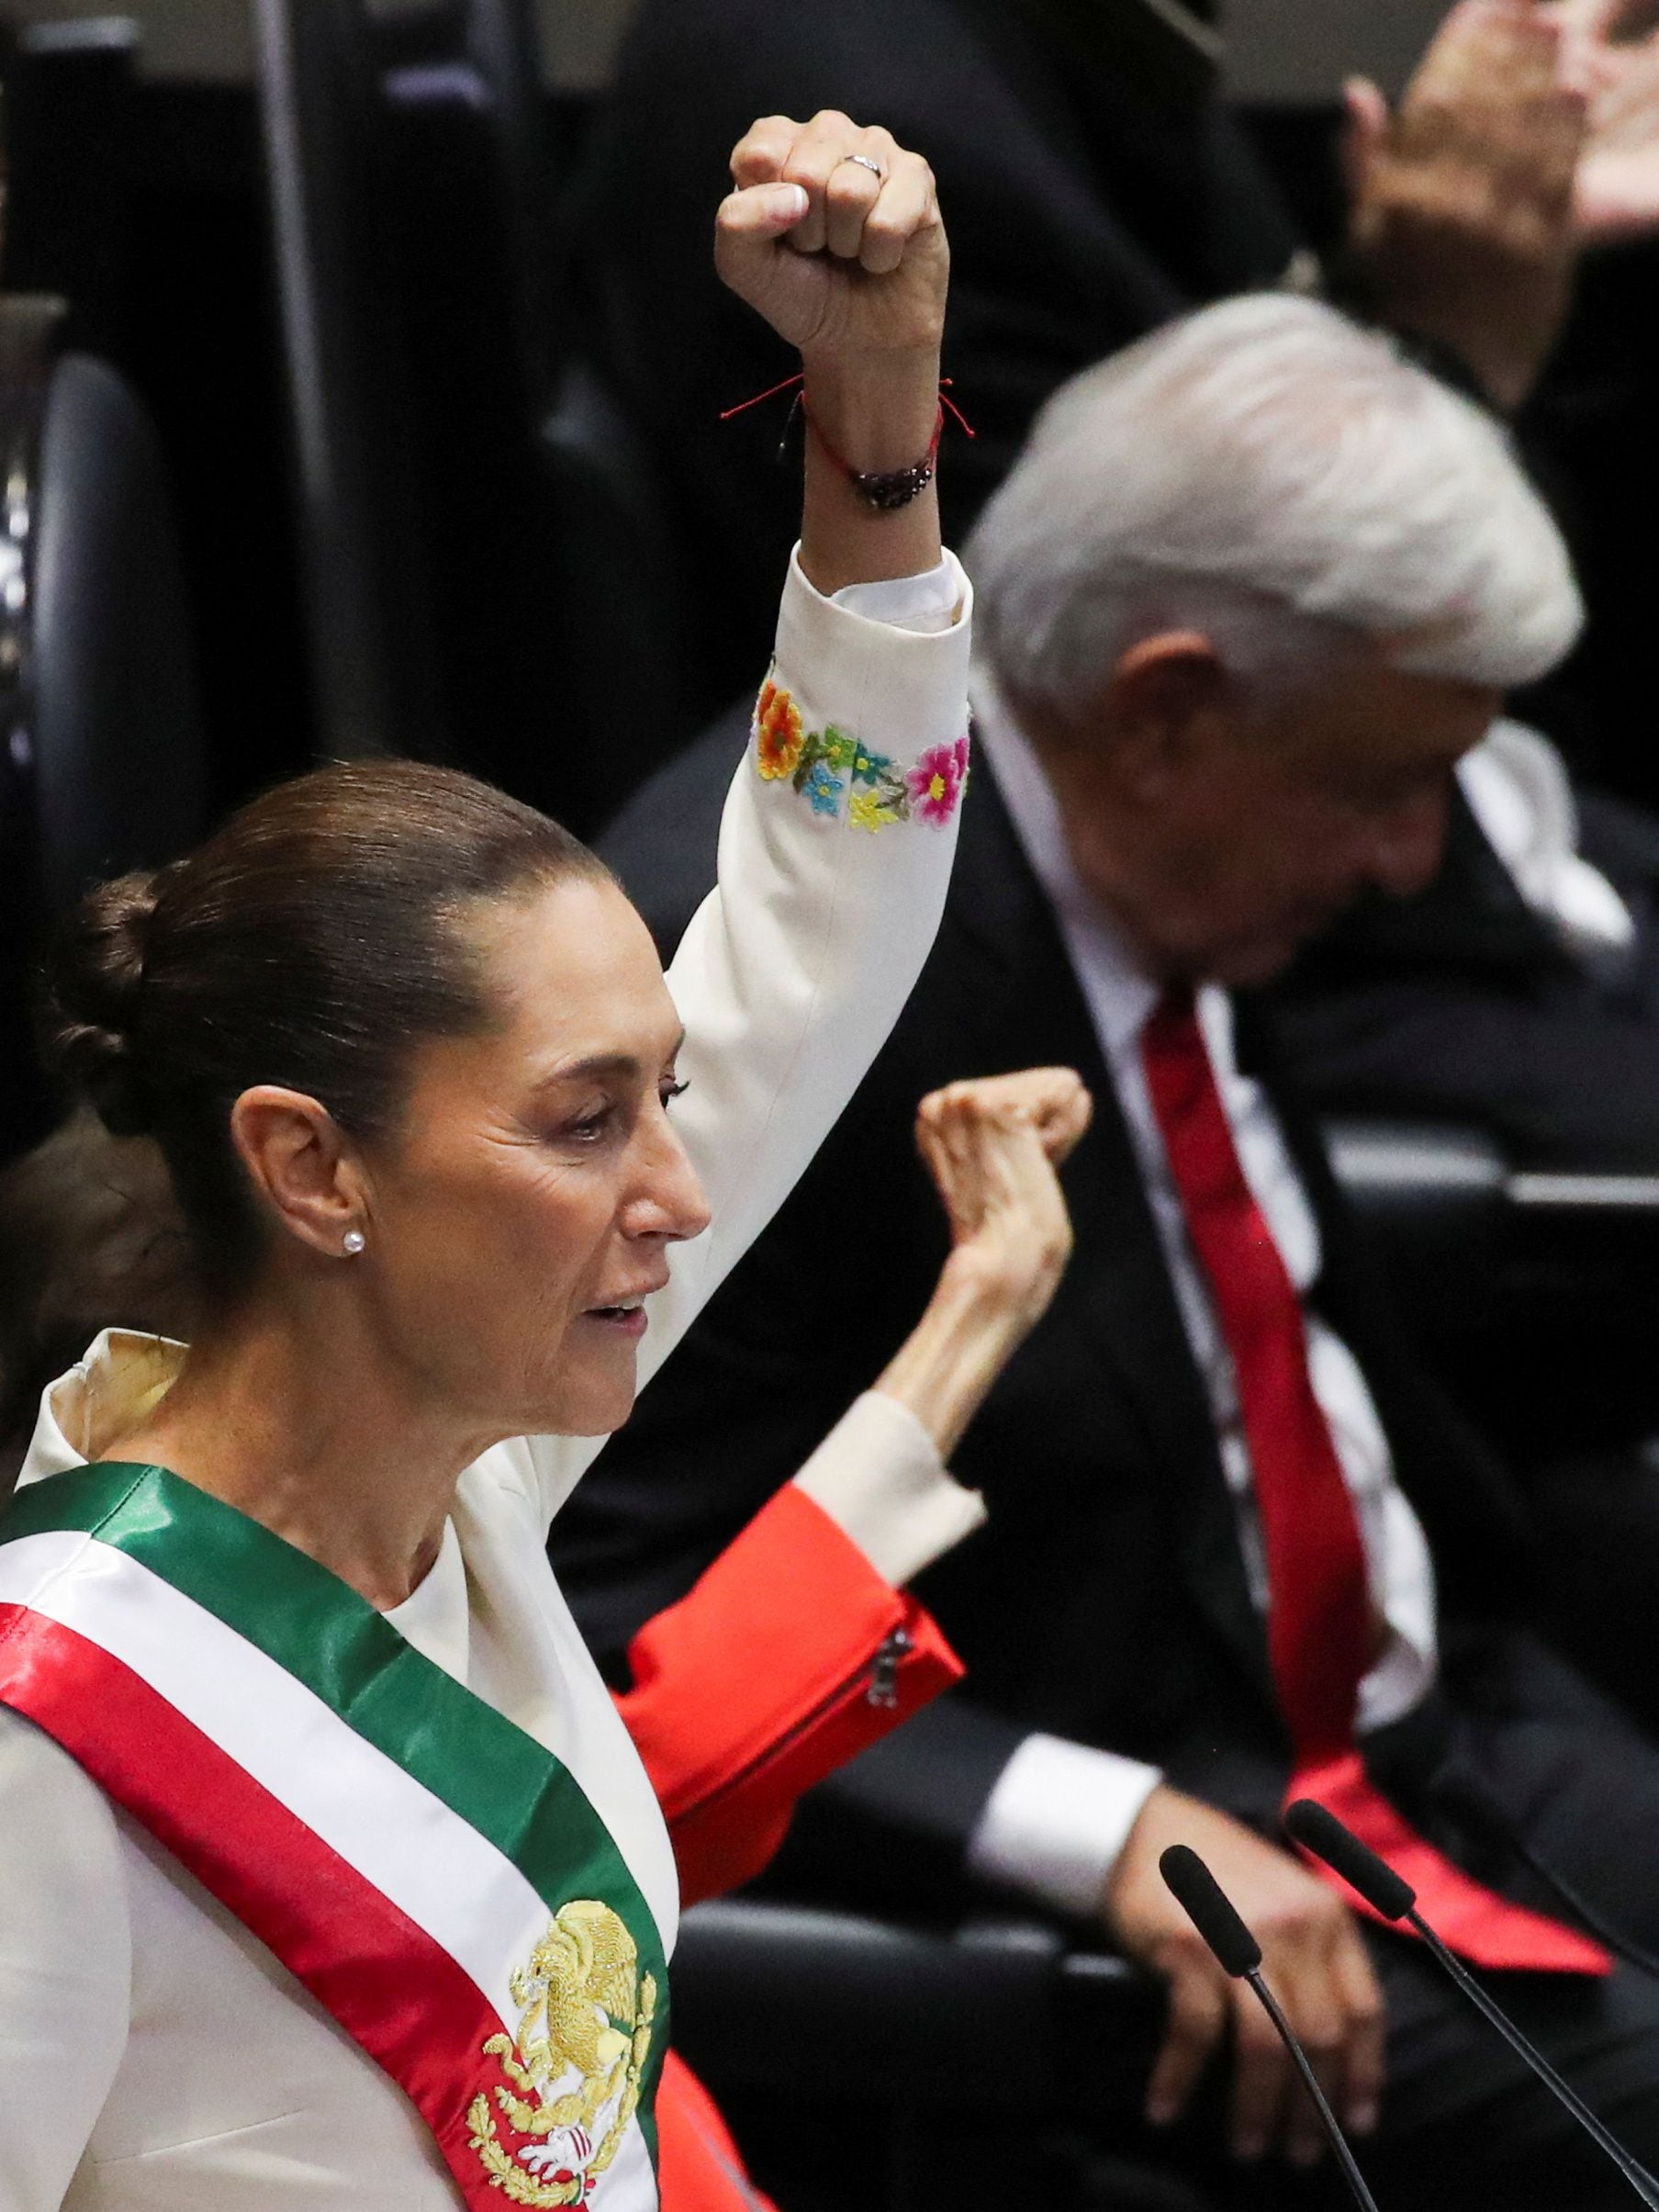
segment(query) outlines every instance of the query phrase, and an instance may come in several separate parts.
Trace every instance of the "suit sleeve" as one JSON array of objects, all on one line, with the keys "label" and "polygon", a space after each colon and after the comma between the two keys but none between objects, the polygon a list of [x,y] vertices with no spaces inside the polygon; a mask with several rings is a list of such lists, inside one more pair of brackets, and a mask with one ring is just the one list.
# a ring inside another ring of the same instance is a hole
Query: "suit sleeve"
[{"label": "suit sleeve", "polygon": [[882,1738],[836,1772],[805,1801],[790,1838],[786,1876],[815,1895],[838,1898],[867,1910],[873,1897],[883,1910],[914,1911],[930,1919],[967,1903],[975,1892],[968,1854],[998,1784],[1028,1736],[1026,1728],[976,1700],[970,1686],[955,1687],[928,1704],[899,1735]]},{"label": "suit sleeve", "polygon": [[1159,1768],[1121,1755],[1039,1731],[1027,1735],[1002,1771],[968,1842],[967,1866],[980,1879],[1023,1892],[1059,1911],[1086,1918],[1097,1914],[1108,1879],[1149,1797],[1163,1778]]},{"label": "suit sleeve", "polygon": [[795,1483],[788,1484],[678,1603],[645,1624],[629,1648],[633,1684],[616,1700],[667,1817],[687,1904],[739,1886],[760,1871],[776,1851],[801,1794],[909,1718],[961,1675],[960,1666],[926,1612],[880,1577],[857,1544]]},{"label": "suit sleeve", "polygon": [[[691,921],[667,974],[687,1033],[679,1065],[689,1089],[675,1108],[679,1129],[713,1212],[710,1230],[673,1252],[671,1284],[652,1301],[639,1377],[646,1383],[801,1175],[890,1033],[933,946],[948,883],[968,760],[969,585],[956,567],[958,619],[946,630],[923,633],[872,620],[817,594],[794,562],[783,601],[774,666],[758,701],[749,751],[732,786],[721,828],[718,884]],[[539,1438],[531,1446],[549,1521],[600,1447],[600,1440]]]}]

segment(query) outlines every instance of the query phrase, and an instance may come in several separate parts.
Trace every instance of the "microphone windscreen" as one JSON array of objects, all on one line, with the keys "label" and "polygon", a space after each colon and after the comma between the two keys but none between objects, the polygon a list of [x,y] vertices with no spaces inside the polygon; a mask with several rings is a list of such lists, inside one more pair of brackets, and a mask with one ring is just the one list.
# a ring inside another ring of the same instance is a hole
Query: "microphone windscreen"
[{"label": "microphone windscreen", "polygon": [[1159,1862],[1163,1880],[1226,1972],[1241,1978],[1261,1967],[1261,1956],[1259,1945],[1200,1857],[1185,1845],[1175,1845],[1164,1850]]},{"label": "microphone windscreen", "polygon": [[1416,1903],[1416,1892],[1327,1809],[1311,1799],[1300,1799],[1289,1806],[1283,1823],[1292,1839],[1335,1871],[1387,1921],[1403,1919]]}]

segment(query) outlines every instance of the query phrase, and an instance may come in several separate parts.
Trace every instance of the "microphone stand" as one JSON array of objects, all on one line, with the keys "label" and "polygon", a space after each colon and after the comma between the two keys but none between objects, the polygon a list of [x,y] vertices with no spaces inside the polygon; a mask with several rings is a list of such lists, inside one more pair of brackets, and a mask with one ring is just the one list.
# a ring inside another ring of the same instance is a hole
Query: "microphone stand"
[{"label": "microphone stand", "polygon": [[1281,2005],[1267,1984],[1259,1966],[1242,1975],[1269,2016],[1290,2055],[1319,2117],[1328,2140],[1355,2199],[1364,2212],[1378,2212],[1378,2208],[1299,2039],[1294,2033]]},{"label": "microphone stand", "polygon": [[1303,1799],[1287,1807],[1284,1825],[1293,1840],[1336,1872],[1385,1921],[1408,1923],[1466,2000],[1482,2015],[1618,2169],[1642,2202],[1659,2212],[1659,2184],[1598,2119],[1575,2091],[1501,2008],[1418,1910],[1414,1888],[1317,1801]]},{"label": "microphone stand", "polygon": [[1413,1905],[1404,1914],[1462,1992],[1540,2079],[1543,2081],[1620,2170],[1643,2202],[1659,2212],[1659,2184],[1608,2130],[1564,2078],[1512,2022]]},{"label": "microphone stand", "polygon": [[1379,2211],[1298,2037],[1262,1976],[1261,1947],[1203,1860],[1188,1847],[1175,1844],[1160,1854],[1160,1866],[1163,1880],[1227,1975],[1249,1983],[1293,2060],[1344,2178],[1362,2212]]}]

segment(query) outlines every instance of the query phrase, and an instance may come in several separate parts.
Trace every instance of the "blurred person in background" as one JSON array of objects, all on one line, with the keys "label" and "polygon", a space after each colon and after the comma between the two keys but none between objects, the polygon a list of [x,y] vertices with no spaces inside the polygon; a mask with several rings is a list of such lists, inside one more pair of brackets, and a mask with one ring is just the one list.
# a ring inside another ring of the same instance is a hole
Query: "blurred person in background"
[{"label": "blurred person in background", "polygon": [[185,1233],[159,1152],[148,1141],[112,1138],[89,1107],[81,1106],[44,1141],[0,1169],[0,1496],[8,1495],[37,1419],[40,1392],[118,1317],[136,1330],[185,1340],[190,1334],[193,1300]]},{"label": "blurred person in background", "polygon": [[[1395,112],[1362,81],[1348,87],[1345,236],[1322,268],[1224,97],[1225,16],[1206,0],[857,0],[835,9],[782,8],[759,0],[644,0],[622,58],[613,121],[603,119],[586,176],[606,224],[586,226],[597,343],[684,520],[684,584],[708,667],[701,702],[713,713],[744,679],[768,615],[768,581],[790,528],[783,400],[723,425],[719,416],[784,373],[779,352],[741,321],[690,248],[690,208],[670,179],[717,166],[758,98],[805,107],[891,104],[949,190],[958,264],[947,365],[978,437],[954,439],[947,512],[961,535],[1012,464],[1038,407],[1064,379],[1200,302],[1280,281],[1316,288],[1396,331],[1438,374],[1521,421],[1526,444],[1583,538],[1596,649],[1616,648],[1635,672],[1598,693],[1598,719],[1564,715],[1575,754],[1649,792],[1646,657],[1659,365],[1594,351],[1529,402],[1568,321],[1577,271],[1631,246],[1633,295],[1659,213],[1659,11],[1643,0],[1464,0],[1451,11]],[[1445,867],[1420,900],[1369,903],[1289,979],[1284,1045],[1310,1095],[1328,1108],[1475,1121],[1530,1165],[1651,1170],[1659,1165],[1659,831],[1645,816],[1577,789],[1546,744],[1518,739],[1490,748],[1454,797]],[[719,562],[701,558],[710,517],[725,512]],[[1650,315],[1618,341],[1639,356]]]},{"label": "blurred person in background", "polygon": [[722,425],[721,413],[774,383],[791,365],[734,314],[699,257],[688,175],[718,176],[729,147],[768,97],[793,114],[881,104],[927,154],[951,200],[958,265],[947,364],[979,437],[958,444],[945,499],[959,538],[1012,464],[1042,402],[1067,377],[1197,304],[1282,281],[1320,285],[1397,330],[1456,382],[1510,411],[1526,401],[1559,338],[1585,246],[1648,231],[1659,219],[1659,62],[1650,39],[1621,42],[1654,8],[1579,0],[1564,10],[1521,0],[1460,0],[1392,116],[1376,87],[1353,81],[1345,143],[1346,238],[1323,271],[1224,96],[1225,12],[1203,0],[853,0],[833,11],[775,7],[761,0],[642,0],[585,173],[588,191],[611,219],[580,232],[602,356],[699,536],[730,515],[719,579],[689,578],[707,596],[711,711],[740,687],[766,630],[771,574],[792,533],[788,471],[775,464],[784,410]]},{"label": "blurred person in background", "polygon": [[[1060,1059],[1082,1070],[1098,1113],[1065,1174],[1077,1253],[1053,1309],[996,1387],[956,1465],[991,1499],[995,1524],[920,1583],[970,1679],[808,1803],[790,1880],[869,1909],[967,1912],[1008,1890],[1111,1937],[1170,1985],[1168,2032],[1141,2084],[1163,2160],[1231,2205],[1292,2204],[1318,2141],[1276,2043],[1168,1899],[1156,1867],[1167,1843],[1195,1844],[1262,1938],[1268,1968],[1387,2203],[1612,2206],[1623,2188],[1409,1941],[1369,1927],[1279,1840],[1283,1801],[1308,1789],[1393,1851],[1586,2098],[1648,2159],[1659,2152],[1659,1992],[1577,1937],[1518,1851],[1474,1847],[1440,1795],[1448,1776],[1478,1776],[1527,1849],[1544,1855],[1646,1941],[1659,1936],[1647,1838],[1659,1813],[1659,1752],[1529,1633],[1526,1525],[1505,1471],[1436,1394],[1378,1288],[1295,1086],[1279,1067],[1261,986],[1364,888],[1407,896],[1437,870],[1455,771],[1519,685],[1567,651],[1582,616],[1565,546],[1489,414],[1326,306],[1270,294],[1207,309],[1089,372],[1058,395],[974,538],[984,643],[972,690],[983,751],[946,921],[914,1001],[834,1138],[555,1533],[560,1572],[591,1640],[609,1652],[686,1584],[788,1468],[938,1255],[920,1178],[870,1180],[917,1092],[959,1067]],[[689,801],[729,733],[648,786],[607,845],[667,942],[710,880],[712,846]]]}]

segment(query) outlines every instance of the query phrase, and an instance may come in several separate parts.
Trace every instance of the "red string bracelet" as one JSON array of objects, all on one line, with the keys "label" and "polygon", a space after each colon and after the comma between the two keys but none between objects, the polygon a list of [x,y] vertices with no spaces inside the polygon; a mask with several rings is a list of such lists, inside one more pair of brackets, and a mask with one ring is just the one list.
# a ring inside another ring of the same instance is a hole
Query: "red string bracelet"
[{"label": "red string bracelet", "polygon": [[790,376],[727,410],[722,411],[718,419],[723,424],[790,390],[798,395],[804,386],[804,372],[797,372]]},{"label": "red string bracelet", "polygon": [[788,391],[794,393],[790,420],[798,407],[824,455],[848,481],[864,502],[880,511],[895,511],[908,505],[932,484],[947,413],[970,439],[977,434],[946,390],[952,379],[942,379],[936,428],[925,455],[918,462],[893,471],[859,471],[853,468],[835,449],[813,413],[806,396],[804,373],[799,373],[720,415],[723,423]]},{"label": "red string bracelet", "polygon": [[922,460],[896,470],[874,472],[854,470],[831,443],[812,410],[803,387],[800,402],[802,414],[824,455],[846,479],[865,503],[880,511],[896,511],[910,504],[933,483],[946,417],[942,399],[937,408],[936,424],[927,451]]}]

